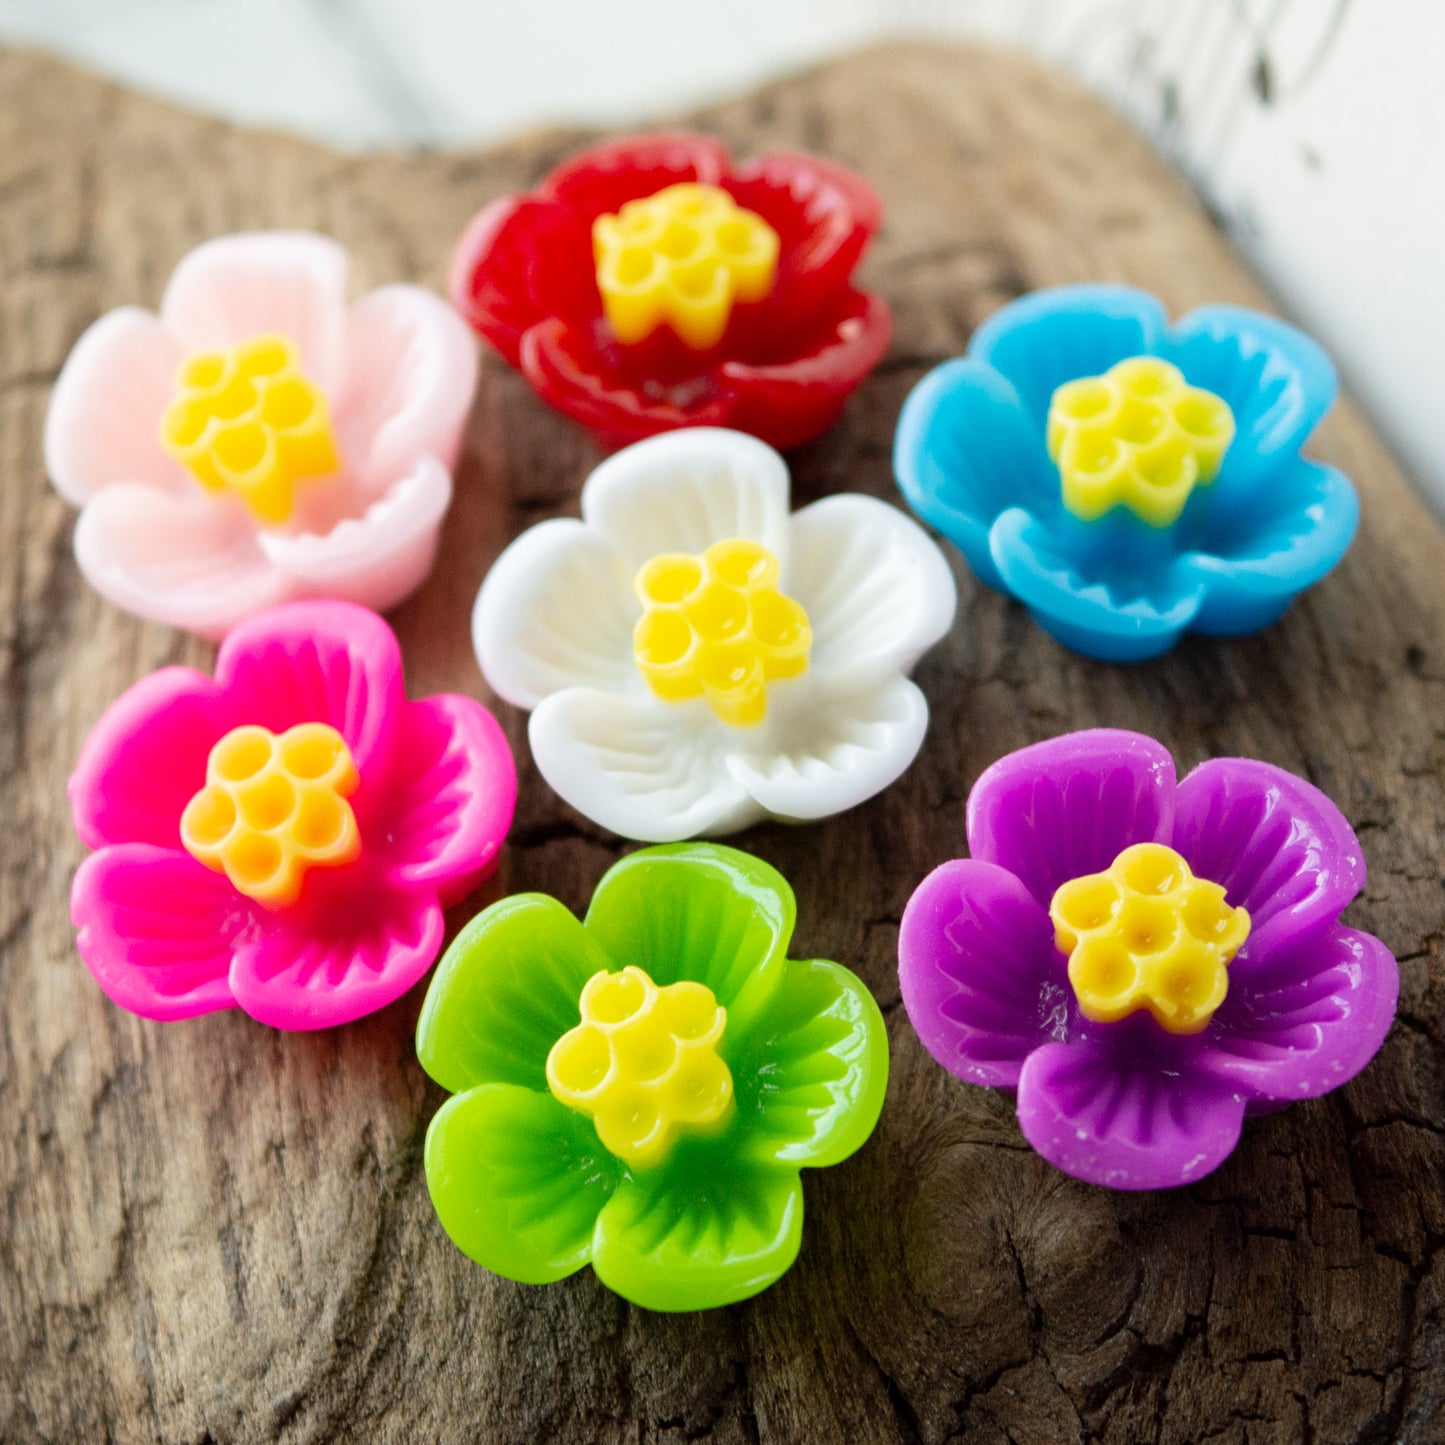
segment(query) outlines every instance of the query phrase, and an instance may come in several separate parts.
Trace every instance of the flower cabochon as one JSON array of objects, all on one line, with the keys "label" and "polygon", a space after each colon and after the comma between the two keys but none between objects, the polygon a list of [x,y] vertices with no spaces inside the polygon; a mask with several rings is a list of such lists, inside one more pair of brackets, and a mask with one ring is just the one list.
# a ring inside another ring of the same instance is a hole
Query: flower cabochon
[{"label": "flower cabochon", "polygon": [[[500,198],[478,214],[458,244],[450,290],[455,307],[549,403],[585,426],[606,446],[616,447],[680,426],[724,426],[748,432],[780,448],[796,446],[824,432],[887,349],[892,319],[882,298],[854,287],[850,277],[879,223],[879,199],[862,177],[819,157],[777,152],[735,165],[719,142],[698,134],[655,134],[619,139],[582,151],[552,170],[536,191]],[[766,274],[753,275],[747,247],[757,247]],[[610,240],[620,247],[614,267],[603,253]]]},{"label": "flower cabochon", "polygon": [[513,1280],[540,1285],[591,1266],[603,1283],[636,1304],[662,1311],[700,1310],[747,1298],[778,1280],[798,1255],[804,1213],[799,1170],[839,1164],[866,1142],[881,1114],[888,1073],[887,1029],[873,996],[856,976],[836,962],[787,958],[795,917],[793,891],[775,870],[755,857],[718,844],[696,843],[635,851],[605,873],[581,922],[557,900],[539,893],[510,897],[485,910],[455,939],[432,980],[417,1028],[418,1055],[427,1073],[452,1094],[429,1125],[425,1150],[427,1184],[442,1224],[459,1248],[483,1266]]},{"label": "flower cabochon", "polygon": [[935,1059],[967,1082],[1016,1090],[1019,1124],[1032,1147],[1063,1171],[1094,1184],[1132,1191],[1190,1184],[1219,1166],[1236,1146],[1244,1117],[1333,1090],[1360,1072],[1381,1046],[1393,1017],[1399,986],[1397,962],[1379,938],[1341,924],[1339,914],[1364,885],[1365,868],[1359,841],[1335,805],[1315,787],[1276,766],[1236,757],[1206,761],[1176,785],[1173,759],[1154,739],[1104,728],[1065,735],[1009,754],[982,773],[968,800],[968,858],[945,863],[923,880],[904,911],[899,943],[900,982],[908,1018]]},{"label": "flower cabochon", "polygon": [[838,493],[789,514],[789,474],[781,456],[751,435],[714,428],[688,428],[637,443],[603,462],[581,489],[581,519],[551,519],[529,529],[507,547],[483,581],[472,623],[481,670],[498,695],[532,712],[528,735],[537,766],[550,785],[579,812],[622,836],[655,843],[726,834],[763,819],[814,820],[849,808],[881,791],[909,766],[922,744],[928,717],[927,700],[906,675],[923,652],[947,632],[955,612],[955,582],[940,549],[901,511],[869,496]]},{"label": "flower cabochon", "polygon": [[81,570],[96,590],[120,608],[215,639],[257,609],[301,597],[330,596],[385,610],[420,585],[432,563],[477,370],[476,345],[449,305],[415,285],[385,285],[347,306],[347,253],[331,239],[302,232],[232,234],[205,242],[181,260],[165,289],[158,314],[127,306],[100,317],[77,342],[59,375],[45,424],[45,463],[57,491],[82,509],[73,544]]},{"label": "flower cabochon", "polygon": [[1133,661],[1161,654],[1189,630],[1223,636],[1253,632],[1277,620],[1297,594],[1322,578],[1343,557],[1358,524],[1358,500],[1347,478],[1299,451],[1336,397],[1336,376],[1328,359],[1312,339],[1273,317],[1235,306],[1205,306],[1170,324],[1160,301],[1145,292],[1112,284],[1041,289],[1001,308],[976,331],[966,355],[929,371],[905,401],[895,439],[895,473],[910,506],[957,545],[980,580],[1023,601],[1038,624],[1066,646],[1104,661]]},{"label": "flower cabochon", "polygon": [[510,750],[495,718],[471,698],[449,695],[407,700],[397,639],[380,617],[351,603],[307,600],[263,611],[236,625],[219,648],[213,678],[187,667],[162,668],[131,687],[100,718],[83,749],[69,786],[75,828],[91,852],[76,873],[70,899],[79,952],[106,993],[124,1009],[164,1021],[236,1006],[282,1030],[339,1025],[383,1007],[413,986],[435,960],[443,938],[442,908],[461,899],[494,866],[513,813],[517,780]]}]

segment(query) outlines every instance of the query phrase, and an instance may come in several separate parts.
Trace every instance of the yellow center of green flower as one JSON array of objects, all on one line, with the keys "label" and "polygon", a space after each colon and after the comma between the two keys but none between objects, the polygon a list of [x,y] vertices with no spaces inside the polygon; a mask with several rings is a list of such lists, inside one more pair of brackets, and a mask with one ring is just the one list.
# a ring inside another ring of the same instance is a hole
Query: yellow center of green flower
[{"label": "yellow center of green flower", "polygon": [[1235,419],[1227,403],[1213,392],[1188,385],[1179,369],[1158,357],[1139,356],[1120,361],[1103,375],[1064,382],[1052,395],[1047,428],[1047,452],[1059,468],[1064,506],[1081,519],[1094,520],[1117,506],[1125,506],[1150,525],[1163,529],[1177,521],[1195,487],[1208,485],[1216,476],[1235,433]]},{"label": "yellow center of green flower", "polygon": [[726,1012],[709,988],[699,982],[683,981],[659,988],[644,970],[631,965],[618,972],[599,971],[586,983],[580,998],[581,1022],[555,1042],[545,1063],[549,1089],[560,1102],[592,1118],[601,1143],[609,1152],[632,1167],[650,1167],[667,1158],[681,1136],[714,1133],[725,1126],[735,1106],[732,1075],[716,1049],[726,1027]]},{"label": "yellow center of green flower", "polygon": [[1204,1029],[1228,992],[1227,966],[1249,935],[1251,924],[1246,909],[1228,906],[1222,885],[1194,877],[1186,861],[1170,847],[1147,842],[1124,849],[1106,872],[1070,879],[1056,890],[1049,908],[1058,947],[1069,955],[1068,976],[1085,1018],[1111,1023],[1143,1008],[1169,1033],[1192,1034]]},{"label": "yellow center of green flower", "polygon": [[662,554],[649,559],[636,574],[635,590],[645,610],[632,635],[637,666],[655,695],[673,703],[704,696],[717,717],[733,727],[759,724],[766,714],[766,684],[805,672],[812,642],[809,618],[799,603],[778,590],[779,562],[767,548],[745,539],[731,539],[711,545],[702,555]]},{"label": "yellow center of green flower", "polygon": [[346,799],[358,787],[359,775],[347,744],[335,729],[322,723],[303,723],[277,736],[262,726],[245,725],[232,729],[213,746],[207,761],[206,785],[188,802],[179,824],[183,846],[205,866],[224,874],[238,891],[269,908],[285,907],[299,898],[305,873],[312,867],[340,866],[358,858],[362,846],[354,813]]},{"label": "yellow center of green flower", "polygon": [[772,289],[780,248],[779,236],[759,215],[739,207],[726,191],[707,184],[681,183],[623,205],[618,213],[598,216],[592,230],[597,282],[607,319],[616,337],[625,344],[643,340],[662,324],[669,324],[680,339],[694,350],[707,350],[722,340],[735,302],[761,301]]},{"label": "yellow center of green flower", "polygon": [[227,350],[196,352],[185,359],[177,376],[177,393],[159,423],[161,445],[208,491],[235,491],[260,523],[275,526],[291,518],[297,483],[334,474],[341,464],[325,397],[300,368],[295,346],[287,337],[262,334]]}]

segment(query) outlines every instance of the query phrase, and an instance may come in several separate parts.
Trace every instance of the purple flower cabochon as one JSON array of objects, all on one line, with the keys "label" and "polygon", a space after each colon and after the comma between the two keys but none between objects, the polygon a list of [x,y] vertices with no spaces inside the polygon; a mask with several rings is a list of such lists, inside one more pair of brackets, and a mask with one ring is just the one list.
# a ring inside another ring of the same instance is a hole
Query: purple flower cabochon
[{"label": "purple flower cabochon", "polygon": [[[983,772],[966,809],[970,858],[946,862],[921,882],[904,913],[899,942],[900,983],[907,1014],[925,1045],[944,1067],[971,1083],[1016,1089],[1019,1124],[1032,1146],[1064,1172],[1118,1190],[1189,1184],[1217,1167],[1234,1148],[1245,1116],[1330,1091],[1358,1073],[1378,1050],[1389,1028],[1398,995],[1398,964],[1378,938],[1340,924],[1339,914],[1363,886],[1365,871],[1359,840],[1336,806],[1314,786],[1275,766],[1245,758],[1206,761],[1180,783],[1170,753],[1147,736],[1104,728],[1070,734],[1009,754]],[[1172,1034],[1143,1011],[1109,1023],[1083,1016],[1048,912],[1055,892],[1067,880],[1107,870],[1125,847],[1155,842],[1176,849],[1196,877],[1223,885],[1228,904],[1248,910],[1251,931],[1228,967],[1228,993],[1200,1032]]]}]

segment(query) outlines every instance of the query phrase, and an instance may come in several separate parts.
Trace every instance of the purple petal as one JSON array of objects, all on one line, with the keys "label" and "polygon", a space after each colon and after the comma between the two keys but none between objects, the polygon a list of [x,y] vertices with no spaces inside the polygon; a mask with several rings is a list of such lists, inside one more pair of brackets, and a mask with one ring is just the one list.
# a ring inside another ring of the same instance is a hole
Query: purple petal
[{"label": "purple petal", "polygon": [[904,1005],[914,1027],[928,1050],[943,1066],[961,1078],[984,1085],[1013,1087],[1026,1057],[1044,1043],[1059,1036],[1068,1019],[1072,998],[1047,915],[1017,877],[992,864],[958,859],[934,870],[913,893],[903,916],[899,941],[899,974]]},{"label": "purple petal", "polygon": [[1365,868],[1359,841],[1338,808],[1321,791],[1294,775],[1264,762],[1245,759],[1218,759],[1202,764],[1178,786],[1173,842],[1196,875],[1225,885],[1230,904],[1248,909],[1252,930],[1241,957],[1265,957],[1304,933],[1333,922],[1364,884]]},{"label": "purple petal", "polygon": [[994,863],[1018,876],[1045,909],[1061,882],[1107,868],[1124,848],[1143,841],[1168,841],[1173,826],[1175,771],[1171,755],[1153,739],[1123,730],[1099,729],[1072,733],[1016,751],[994,763],[981,775],[969,798],[966,830],[973,859]]},{"label": "purple petal", "polygon": [[1112,1189],[1135,1190],[1174,1187],[1192,1182],[1218,1167],[1239,1140],[1245,1101],[1227,1084],[1198,1069],[1167,1071],[1152,1049],[1131,1055],[1122,1036],[1068,1044],[1050,1043],[1029,1056],[1019,1077],[1017,1111],[1024,1136],[1040,1154],[1069,1175]]}]

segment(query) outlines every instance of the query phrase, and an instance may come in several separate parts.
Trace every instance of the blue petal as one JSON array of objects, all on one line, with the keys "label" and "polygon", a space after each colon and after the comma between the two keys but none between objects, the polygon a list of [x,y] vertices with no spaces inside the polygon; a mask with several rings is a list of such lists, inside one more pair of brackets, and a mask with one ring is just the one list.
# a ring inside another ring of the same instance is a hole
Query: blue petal
[{"label": "blue petal", "polygon": [[1217,532],[1204,549],[1181,556],[1176,570],[1205,588],[1205,600],[1193,625],[1196,630],[1218,635],[1238,635],[1256,630],[1280,616],[1294,596],[1323,577],[1340,561],[1352,540],[1358,524],[1358,499],[1349,481],[1335,469],[1299,458],[1271,475],[1266,492],[1271,503],[1268,515],[1235,516],[1228,533]]},{"label": "blue petal", "polygon": [[1053,392],[1065,381],[1100,374],[1124,358],[1156,351],[1164,339],[1168,317],[1160,301],[1145,291],[1114,285],[1079,285],[1040,290],[1008,304],[986,320],[975,333],[967,352],[974,360],[993,367],[1013,384],[1038,434],[1042,437]]},{"label": "blue petal", "polygon": [[905,399],[895,436],[894,468],[899,487],[912,509],[960,548],[973,571],[988,585],[1002,590],[989,548],[989,531],[999,512],[1018,504],[1046,510],[1057,493],[1057,481],[1043,444],[1043,433],[1031,424],[1012,385],[995,371],[969,358],[958,358],[931,370]]},{"label": "blue petal", "polygon": [[1220,505],[1229,506],[1240,489],[1248,489],[1285,456],[1297,452],[1332,404],[1337,390],[1336,372],[1323,350],[1302,332],[1275,317],[1239,307],[1209,306],[1193,311],[1180,320],[1160,346],[1160,354],[1178,366],[1193,385],[1205,387],[1223,398],[1234,412],[1237,431],[1217,484]]},{"label": "blue petal", "polygon": [[1115,583],[1083,574],[1076,560],[1065,555],[1055,534],[1024,510],[1015,508],[999,516],[990,537],[993,558],[1008,590],[1022,601],[1038,624],[1067,647],[1105,662],[1139,661],[1166,652],[1193,622],[1204,597],[1204,582],[1173,567],[1158,570],[1140,589],[1124,596]]}]

